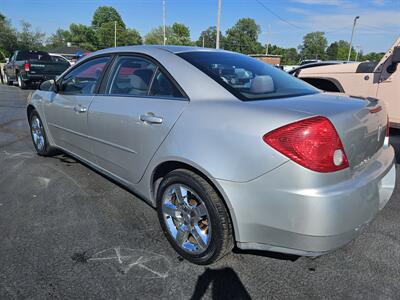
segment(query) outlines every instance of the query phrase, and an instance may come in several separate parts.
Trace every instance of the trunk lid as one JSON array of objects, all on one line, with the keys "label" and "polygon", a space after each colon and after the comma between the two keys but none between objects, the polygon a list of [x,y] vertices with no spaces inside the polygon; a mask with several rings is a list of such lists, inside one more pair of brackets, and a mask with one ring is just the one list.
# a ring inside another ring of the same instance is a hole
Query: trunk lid
[{"label": "trunk lid", "polygon": [[281,107],[281,109],[303,114],[304,118],[318,115],[327,117],[333,124],[341,139],[351,169],[359,169],[367,165],[370,160],[383,146],[386,133],[387,121],[387,113],[383,103],[375,99],[343,96],[335,94],[322,93],[311,95],[297,97],[264,101],[253,101],[254,105],[266,106],[276,108]]}]

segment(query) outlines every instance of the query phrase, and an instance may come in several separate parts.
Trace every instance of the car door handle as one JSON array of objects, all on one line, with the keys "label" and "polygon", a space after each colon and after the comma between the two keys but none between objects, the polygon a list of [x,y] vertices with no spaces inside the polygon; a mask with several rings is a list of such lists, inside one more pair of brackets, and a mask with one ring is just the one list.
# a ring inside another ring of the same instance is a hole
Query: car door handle
[{"label": "car door handle", "polygon": [[142,114],[140,117],[140,119],[142,122],[154,124],[162,124],[163,120],[163,118],[158,116],[156,116],[152,113],[147,113],[149,114]]},{"label": "car door handle", "polygon": [[73,108],[75,112],[79,113],[83,113],[87,112],[87,108],[83,106],[79,105],[75,105],[77,106],[73,106],[75,107]]}]

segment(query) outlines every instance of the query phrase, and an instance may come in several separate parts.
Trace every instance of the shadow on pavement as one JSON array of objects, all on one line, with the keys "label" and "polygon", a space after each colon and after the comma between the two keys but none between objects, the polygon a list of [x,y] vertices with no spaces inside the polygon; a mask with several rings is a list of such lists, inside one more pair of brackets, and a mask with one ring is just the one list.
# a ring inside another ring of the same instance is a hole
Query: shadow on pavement
[{"label": "shadow on pavement", "polygon": [[252,299],[238,276],[234,270],[229,267],[225,268],[217,269],[211,269],[207,268],[203,274],[199,276],[197,281],[194,293],[191,298],[193,300],[202,299],[210,285],[212,286],[212,299]]},{"label": "shadow on pavement", "polygon": [[245,254],[253,255],[261,257],[266,257],[280,260],[291,261],[293,262],[297,260],[300,256],[275,252],[268,251],[254,250],[242,250],[234,247],[233,252],[238,254],[242,254],[247,255]]}]

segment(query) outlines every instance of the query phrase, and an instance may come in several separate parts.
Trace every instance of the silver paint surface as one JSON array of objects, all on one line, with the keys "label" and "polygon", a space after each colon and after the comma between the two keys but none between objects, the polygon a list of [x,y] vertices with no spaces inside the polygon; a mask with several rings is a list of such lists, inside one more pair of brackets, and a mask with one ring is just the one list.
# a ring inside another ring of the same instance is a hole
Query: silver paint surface
[{"label": "silver paint surface", "polygon": [[[370,110],[375,105],[364,99],[325,94],[251,102],[240,101],[217,83],[196,68],[174,54],[181,51],[213,51],[194,48],[147,46],[113,48],[96,52],[87,58],[106,53],[130,52],[149,55],[163,65],[187,94],[189,101],[153,98],[103,96],[61,96],[52,92],[36,91],[27,103],[35,107],[42,119],[51,144],[62,149],[123,184],[140,195],[151,204],[155,205],[152,180],[154,172],[160,164],[172,161],[188,164],[209,178],[222,195],[230,211],[238,246],[244,249],[275,249],[282,252],[316,255],[338,248],[358,235],[362,227],[371,220],[388,201],[395,186],[394,153],[392,147],[383,145],[386,123],[386,109],[371,115]],[[334,125],[342,141],[351,167],[338,172],[324,174],[311,171],[293,162],[264,143],[261,137],[266,133],[283,125],[316,115],[326,116]],[[151,113],[164,119],[161,124],[147,124],[140,120],[141,115]],[[75,111],[80,104],[88,110],[83,113]]]}]

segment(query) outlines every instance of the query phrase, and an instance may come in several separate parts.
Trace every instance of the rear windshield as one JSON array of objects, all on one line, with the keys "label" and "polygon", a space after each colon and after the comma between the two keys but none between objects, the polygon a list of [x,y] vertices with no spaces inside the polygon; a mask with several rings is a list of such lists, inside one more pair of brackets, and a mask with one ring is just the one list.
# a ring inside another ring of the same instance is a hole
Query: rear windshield
[{"label": "rear windshield", "polygon": [[31,60],[48,61],[52,61],[51,57],[50,56],[47,52],[41,51],[19,51],[16,59],[17,61],[24,60]]},{"label": "rear windshield", "polygon": [[238,98],[246,101],[287,97],[292,97],[318,93],[320,92],[310,85],[294,77],[279,69],[260,61],[245,55],[235,53],[227,52],[195,51],[176,54],[187,61],[205,73],[224,87]]}]

